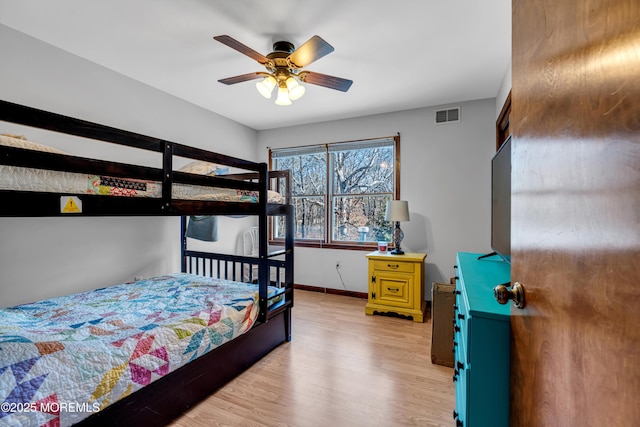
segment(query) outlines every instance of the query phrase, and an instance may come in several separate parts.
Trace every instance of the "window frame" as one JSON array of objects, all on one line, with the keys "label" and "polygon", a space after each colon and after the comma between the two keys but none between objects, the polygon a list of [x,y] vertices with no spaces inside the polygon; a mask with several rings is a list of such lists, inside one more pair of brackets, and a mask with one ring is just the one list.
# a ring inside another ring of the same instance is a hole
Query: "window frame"
[{"label": "window frame", "polygon": [[[396,134],[398,135],[365,139],[290,147],[274,148],[268,147],[268,161],[269,169],[273,170],[274,161],[275,159],[272,155],[272,150],[280,150],[303,151],[307,148],[325,146],[326,168],[325,184],[324,235],[322,240],[318,239],[304,239],[294,238],[294,245],[298,247],[306,247],[351,250],[364,250],[369,251],[377,249],[377,242],[361,242],[353,241],[347,242],[337,241],[333,241],[332,237],[333,229],[333,205],[335,197],[345,197],[341,195],[334,194],[333,187],[333,171],[331,170],[332,162],[330,161],[331,151],[328,147],[337,147],[341,144],[357,145],[359,142],[363,145],[373,142],[383,140],[393,140],[394,150],[394,157],[393,162],[394,172],[393,174],[394,186],[391,196],[393,200],[400,200],[400,133]],[[271,243],[276,245],[280,244],[284,239],[274,237],[273,226],[275,218],[270,222],[271,233]],[[389,242],[390,247],[393,247],[393,242]],[[380,193],[370,193],[373,194],[382,194]]]}]

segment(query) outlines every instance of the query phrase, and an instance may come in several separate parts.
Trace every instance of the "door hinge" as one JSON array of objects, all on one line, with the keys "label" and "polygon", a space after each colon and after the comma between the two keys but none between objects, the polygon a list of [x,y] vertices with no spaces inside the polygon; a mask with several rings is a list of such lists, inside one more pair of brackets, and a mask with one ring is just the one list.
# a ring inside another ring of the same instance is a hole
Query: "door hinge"
[{"label": "door hinge", "polygon": [[375,299],[376,297],[376,293],[374,292],[372,292],[372,299]]},{"label": "door hinge", "polygon": [[371,281],[373,283],[377,282],[376,281],[376,276],[372,276]]}]

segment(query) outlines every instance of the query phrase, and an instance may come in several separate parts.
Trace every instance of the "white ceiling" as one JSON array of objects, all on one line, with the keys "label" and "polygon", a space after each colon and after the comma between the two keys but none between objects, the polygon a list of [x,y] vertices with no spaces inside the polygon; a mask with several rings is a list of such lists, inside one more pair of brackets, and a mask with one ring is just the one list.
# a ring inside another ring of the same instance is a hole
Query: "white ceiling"
[{"label": "white ceiling", "polygon": [[[291,0],[0,0],[0,23],[255,129],[260,130],[438,105],[495,97],[510,61],[511,43],[511,0],[501,0]],[[346,93],[308,84],[305,95],[290,106],[282,107],[259,95],[254,80],[229,86],[218,83],[218,79],[264,70],[257,62],[214,40],[213,36],[227,34],[264,55],[272,51],[272,42],[282,39],[290,41],[297,47],[314,35],[319,35],[334,47],[335,51],[308,66],[308,70],[354,80],[351,89]]]}]

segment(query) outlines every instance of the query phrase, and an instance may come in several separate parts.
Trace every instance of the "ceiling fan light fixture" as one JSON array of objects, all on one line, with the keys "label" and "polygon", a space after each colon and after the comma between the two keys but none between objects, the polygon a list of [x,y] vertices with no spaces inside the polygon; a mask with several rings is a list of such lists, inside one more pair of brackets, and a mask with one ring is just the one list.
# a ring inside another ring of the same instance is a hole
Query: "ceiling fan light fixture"
[{"label": "ceiling fan light fixture", "polygon": [[282,84],[280,84],[278,88],[278,92],[277,99],[276,98],[275,104],[282,106],[286,106],[292,104],[286,85]]},{"label": "ceiling fan light fixture", "polygon": [[275,77],[269,75],[262,80],[256,83],[256,87],[260,94],[266,98],[270,100],[273,90],[277,83]]},{"label": "ceiling fan light fixture", "polygon": [[294,77],[288,77],[286,80],[286,86],[288,90],[288,94],[289,98],[293,101],[300,99],[305,93],[305,88],[296,81]]},{"label": "ceiling fan light fixture", "polygon": [[344,92],[348,91],[353,81],[329,75],[303,70],[308,65],[334,51],[332,46],[316,34],[296,49],[292,43],[285,41],[278,41],[273,44],[273,51],[266,56],[254,50],[228,35],[220,35],[213,38],[219,42],[256,61],[266,68],[266,72],[253,72],[218,80],[222,84],[231,85],[257,79],[261,79],[256,85],[257,90],[267,99],[271,99],[274,88],[278,86],[278,94],[275,103],[279,105],[289,105],[304,95],[306,89],[301,83],[316,85]]}]

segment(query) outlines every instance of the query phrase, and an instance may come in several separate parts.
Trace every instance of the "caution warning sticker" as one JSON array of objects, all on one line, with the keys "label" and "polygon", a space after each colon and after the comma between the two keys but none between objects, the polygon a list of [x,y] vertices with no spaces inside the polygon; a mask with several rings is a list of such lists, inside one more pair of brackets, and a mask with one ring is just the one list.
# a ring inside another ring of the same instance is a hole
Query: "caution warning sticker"
[{"label": "caution warning sticker", "polygon": [[82,201],[78,197],[74,196],[62,196],[60,203],[61,213],[82,213]]}]

